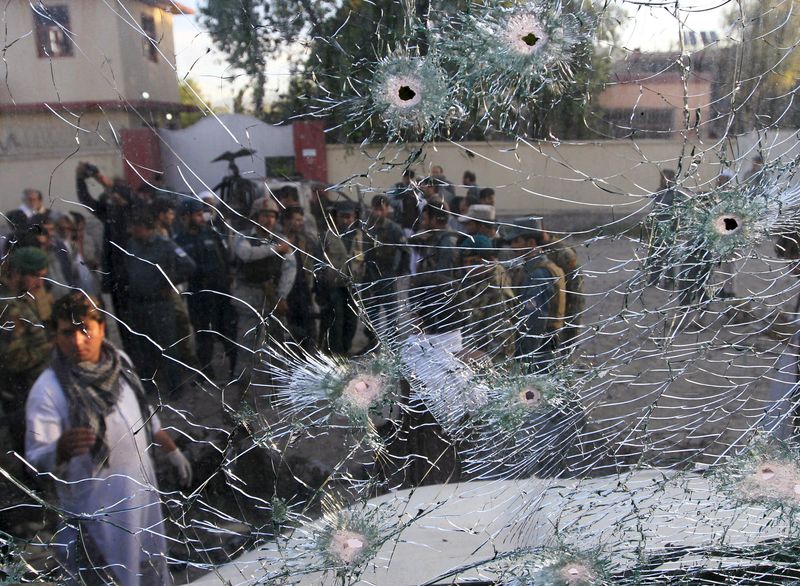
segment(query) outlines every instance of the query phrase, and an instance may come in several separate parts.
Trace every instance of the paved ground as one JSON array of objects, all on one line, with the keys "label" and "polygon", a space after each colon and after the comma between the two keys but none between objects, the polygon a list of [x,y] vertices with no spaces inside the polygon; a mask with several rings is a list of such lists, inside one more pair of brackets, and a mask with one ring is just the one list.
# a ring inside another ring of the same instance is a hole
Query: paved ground
[{"label": "paved ground", "polygon": [[[751,299],[748,309],[758,318],[754,321],[731,309],[742,302],[715,302],[688,316],[674,304],[674,293],[657,287],[643,288],[637,272],[640,265],[636,258],[644,253],[638,242],[625,235],[588,241],[577,247],[585,270],[587,300],[583,332],[575,357],[576,370],[593,373],[578,391],[587,416],[587,425],[574,464],[576,470],[609,472],[613,466],[639,461],[648,464],[686,466],[694,462],[707,463],[744,439],[763,412],[775,362],[786,345],[762,334],[766,324],[776,318],[779,308],[792,308],[798,285],[783,263],[772,259],[771,245],[767,243],[757,253],[764,258],[739,262],[738,293]],[[171,508],[173,535],[208,545],[216,542],[220,547],[176,553],[203,564],[223,561],[255,533],[270,530],[266,505],[273,495],[294,491],[297,500],[313,496],[315,482],[320,484],[341,457],[349,438],[344,434],[322,435],[289,445],[258,441],[261,432],[280,418],[264,403],[244,394],[240,385],[221,387],[186,388],[180,396],[166,400],[161,420],[173,427],[179,441],[195,461],[197,478],[204,483],[196,487],[195,499]],[[14,520],[30,537],[46,541],[54,516],[16,509]],[[6,503],[33,503],[32,498],[10,488],[4,491]],[[29,556],[37,567],[46,563],[46,549],[28,547]],[[3,466],[18,478],[26,479],[21,467],[6,457]],[[303,478],[309,486],[304,487],[294,482],[276,483],[274,478]],[[181,582],[199,574],[193,569],[175,577]],[[228,529],[228,535],[209,528],[206,521]],[[164,476],[161,488],[173,489],[173,480]],[[688,317],[696,317],[699,325],[690,323]],[[360,471],[357,463],[352,471],[357,477]]]}]

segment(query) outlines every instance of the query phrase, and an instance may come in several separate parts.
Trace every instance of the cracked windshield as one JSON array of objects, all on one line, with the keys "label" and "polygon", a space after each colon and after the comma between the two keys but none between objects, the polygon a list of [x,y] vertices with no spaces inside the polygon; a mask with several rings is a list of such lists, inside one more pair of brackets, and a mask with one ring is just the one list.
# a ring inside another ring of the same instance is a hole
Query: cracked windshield
[{"label": "cracked windshield", "polygon": [[799,0],[3,0],[0,14],[0,583],[159,585],[479,585],[800,584],[800,50]]}]

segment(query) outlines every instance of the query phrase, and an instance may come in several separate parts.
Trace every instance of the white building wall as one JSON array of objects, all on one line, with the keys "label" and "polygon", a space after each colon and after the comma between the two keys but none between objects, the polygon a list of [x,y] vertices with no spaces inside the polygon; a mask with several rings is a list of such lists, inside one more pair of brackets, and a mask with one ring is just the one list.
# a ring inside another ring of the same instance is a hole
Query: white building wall
[{"label": "white building wall", "polygon": [[[141,2],[125,2],[126,12],[118,11],[119,17],[114,20],[118,31],[118,43],[121,50],[121,60],[124,88],[123,94],[129,99],[141,99],[143,92],[148,92],[150,101],[179,102],[179,90],[176,80],[175,55],[171,15],[159,9],[146,5]],[[155,22],[159,53],[157,62],[152,62],[145,53],[148,44],[141,31],[142,15],[152,16]]]},{"label": "white building wall", "polygon": [[255,149],[255,154],[237,159],[236,163],[242,176],[257,178],[266,177],[265,157],[287,157],[295,155],[291,125],[275,126],[264,123],[251,116],[233,114],[207,117],[190,127],[182,130],[159,130],[159,135],[162,140],[161,151],[167,184],[180,192],[198,191],[212,188],[220,182],[227,172],[228,165],[225,161],[211,163],[214,158],[226,151],[236,151],[242,148]]},{"label": "white building wall", "polygon": [[[62,0],[69,9],[70,23],[73,33],[73,56],[40,58],[37,51],[33,11],[27,0],[10,0],[0,12],[0,26],[9,28],[5,37],[6,53],[0,63],[0,78],[7,78],[8,83],[0,84],[0,103],[75,102],[89,100],[117,100],[124,91],[122,82],[124,78],[116,18],[105,3],[95,0]],[[9,47],[11,40],[17,40]]]},{"label": "white building wall", "polygon": [[[627,218],[635,218],[648,208],[651,194],[659,187],[659,169],[676,169],[681,156],[684,171],[692,166],[691,144],[684,150],[681,142],[666,140],[641,140],[635,141],[617,141],[542,143],[508,142],[441,143],[426,146],[423,151],[425,160],[411,167],[419,177],[428,175],[432,165],[441,165],[448,179],[456,185],[456,195],[465,195],[465,189],[461,187],[463,172],[468,169],[476,173],[479,186],[495,189],[497,214],[504,217],[538,215],[556,218],[563,229],[579,229]],[[400,180],[405,161],[419,145],[383,148],[377,164],[378,147],[365,153],[358,146],[330,145],[328,149],[329,177],[333,183],[355,177],[368,202],[372,192],[384,190]],[[686,185],[691,188],[708,188],[719,172],[718,158],[711,150],[699,160],[699,165]]]}]

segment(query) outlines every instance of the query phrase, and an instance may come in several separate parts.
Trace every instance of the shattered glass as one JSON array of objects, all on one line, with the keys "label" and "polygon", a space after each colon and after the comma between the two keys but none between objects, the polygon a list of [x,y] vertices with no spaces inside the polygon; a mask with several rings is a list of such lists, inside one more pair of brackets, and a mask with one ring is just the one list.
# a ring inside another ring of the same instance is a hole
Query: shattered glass
[{"label": "shattered glass", "polygon": [[3,5],[0,101],[0,174],[4,181],[1,293],[0,578],[1,583],[242,584],[789,584],[800,579],[800,497],[798,272],[800,225],[797,4],[792,0],[591,3],[550,0],[259,0],[10,2]]}]

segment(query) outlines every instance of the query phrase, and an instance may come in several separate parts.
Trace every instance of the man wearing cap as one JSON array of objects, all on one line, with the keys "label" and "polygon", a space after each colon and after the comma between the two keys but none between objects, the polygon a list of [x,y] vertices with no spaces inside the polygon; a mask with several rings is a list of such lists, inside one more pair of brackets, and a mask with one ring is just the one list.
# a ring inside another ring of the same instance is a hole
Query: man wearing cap
[{"label": "man wearing cap", "polygon": [[244,383],[249,385],[253,368],[257,366],[263,345],[269,342],[269,337],[281,337],[282,329],[277,322],[284,322],[288,311],[287,299],[295,279],[297,268],[292,248],[282,236],[278,223],[279,212],[277,202],[268,194],[254,202],[250,216],[255,225],[248,234],[240,233],[235,240],[234,251],[239,267],[235,286],[236,308],[239,315],[239,334],[236,339],[241,345],[239,363]]},{"label": "man wearing cap", "polygon": [[[465,216],[459,217],[459,221],[463,226],[464,232],[471,236],[482,235],[493,241],[496,236],[496,215],[494,206],[483,204],[470,205]],[[461,246],[468,246],[462,241]]]},{"label": "man wearing cap", "polygon": [[510,302],[513,296],[506,272],[497,260],[497,254],[492,242],[487,236],[476,234],[461,241],[461,267],[457,273],[463,284],[463,296],[466,301],[467,324],[462,329],[464,345],[470,352],[492,358],[500,358],[513,355],[513,327],[510,320]]},{"label": "man wearing cap", "polygon": [[399,308],[397,302],[397,278],[408,271],[408,255],[405,244],[406,240],[401,227],[388,218],[389,204],[387,196],[379,194],[373,197],[371,203],[372,213],[367,224],[364,253],[365,259],[364,287],[362,293],[366,311],[372,326],[383,334],[392,333]]},{"label": "man wearing cap", "polygon": [[188,199],[184,207],[186,219],[185,230],[176,237],[176,244],[194,260],[196,267],[189,277],[187,288],[187,302],[190,319],[195,332],[197,358],[201,369],[211,380],[215,379],[212,365],[214,344],[217,337],[221,340],[229,362],[230,374],[232,379],[236,366],[237,350],[235,342],[236,336],[236,315],[230,300],[232,277],[228,260],[228,252],[223,239],[208,223],[207,214],[208,204],[196,199]]},{"label": "man wearing cap", "polygon": [[533,373],[547,369],[551,365],[558,347],[558,334],[563,327],[566,304],[566,287],[564,271],[548,258],[540,247],[544,244],[543,231],[520,226],[513,226],[504,237],[516,256],[510,263],[509,275],[518,307],[518,333],[516,343],[516,355]]},{"label": "man wearing cap", "polygon": [[175,344],[178,340],[175,288],[186,281],[195,269],[195,262],[170,239],[166,239],[156,233],[155,219],[148,209],[139,209],[130,221],[131,237],[127,245],[126,267],[129,278],[128,292],[132,310],[129,315],[129,324],[135,335],[132,346],[134,352],[131,356],[141,376],[149,382],[150,389],[155,391],[153,379],[158,371],[165,373],[168,386],[167,395],[178,390],[182,382],[182,370],[175,360],[163,356],[167,352],[176,352]]},{"label": "man wearing cap", "polygon": [[[26,398],[33,383],[47,365],[52,347],[52,334],[46,327],[42,309],[38,306],[35,296],[44,289],[43,277],[47,275],[48,259],[42,250],[32,247],[22,247],[12,252],[0,281],[0,304],[3,326],[0,331],[0,397],[2,401],[3,415],[11,436],[11,447],[21,454],[24,440],[24,407]],[[50,307],[46,309],[49,318]]]}]

